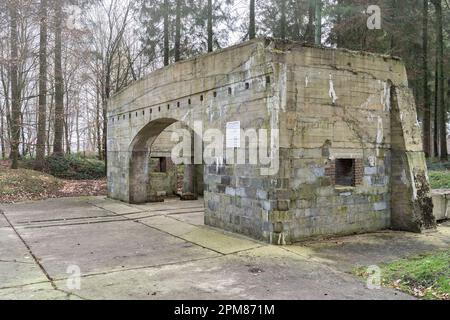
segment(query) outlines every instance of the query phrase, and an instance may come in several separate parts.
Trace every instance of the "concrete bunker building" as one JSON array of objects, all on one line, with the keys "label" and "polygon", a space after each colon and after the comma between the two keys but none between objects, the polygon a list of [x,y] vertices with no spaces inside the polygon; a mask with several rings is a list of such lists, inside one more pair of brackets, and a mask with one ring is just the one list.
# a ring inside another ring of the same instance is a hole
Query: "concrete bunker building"
[{"label": "concrete bunker building", "polygon": [[[434,216],[427,171],[414,99],[410,91],[404,64],[397,58],[366,53],[306,46],[298,43],[263,38],[250,41],[222,50],[177,63],[156,71],[117,94],[110,101],[108,113],[108,197],[130,203],[143,203],[158,199],[149,174],[149,156],[152,144],[166,128],[178,122],[200,135],[194,123],[203,123],[202,130],[218,129],[225,133],[228,124],[239,120],[241,129],[266,129],[270,136],[278,130],[279,144],[268,146],[269,152],[277,151],[280,169],[270,175],[261,174],[266,165],[234,164],[226,159],[217,159],[217,163],[201,166],[185,165],[184,188],[187,194],[202,193],[205,205],[205,224],[277,244],[293,243],[306,237],[369,232],[388,228],[416,232],[435,227],[436,221]],[[201,187],[194,175],[203,172]],[[246,139],[241,137],[241,144],[246,145]]]}]

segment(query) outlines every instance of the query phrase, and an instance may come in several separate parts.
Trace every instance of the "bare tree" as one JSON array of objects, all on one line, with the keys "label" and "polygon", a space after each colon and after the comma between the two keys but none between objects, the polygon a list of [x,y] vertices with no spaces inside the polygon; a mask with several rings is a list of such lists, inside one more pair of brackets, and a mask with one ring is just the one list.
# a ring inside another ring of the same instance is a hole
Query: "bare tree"
[{"label": "bare tree", "polygon": [[321,41],[322,35],[322,0],[316,0],[315,7],[315,44],[317,45],[321,45],[322,39]]},{"label": "bare tree", "polygon": [[41,0],[40,7],[40,42],[39,59],[40,63],[39,80],[39,97],[37,138],[36,151],[36,155],[35,170],[43,170],[45,154],[46,128],[47,97],[47,0]]},{"label": "bare tree", "polygon": [[20,98],[21,94],[19,85],[18,74],[18,66],[19,62],[18,51],[18,26],[17,28],[18,20],[18,2],[11,1],[9,2],[10,24],[10,37],[11,57],[10,68],[11,90],[11,151],[12,169],[18,169],[20,135],[21,123],[21,107]]},{"label": "bare tree", "polygon": [[64,86],[63,81],[62,58],[62,20],[63,18],[62,1],[55,1],[55,57],[54,61],[55,81],[55,109],[53,154],[60,155],[64,154],[63,147],[64,113]]},{"label": "bare tree", "polygon": [[287,24],[286,17],[286,0],[281,0],[280,7],[281,14],[280,27],[280,38],[282,39],[286,39],[286,22]]},{"label": "bare tree", "polygon": [[213,50],[213,11],[212,0],[208,0],[207,9],[207,24],[208,52],[212,52]]},{"label": "bare tree", "polygon": [[438,142],[440,160],[444,161],[448,161],[447,138],[447,113],[445,105],[445,86],[444,63],[444,52],[443,23],[442,3],[441,0],[431,0],[436,10],[436,32],[437,36],[436,57],[436,88],[435,92],[436,98],[436,122],[437,134],[435,138]]},{"label": "bare tree", "polygon": [[250,15],[249,32],[249,36],[250,40],[255,38],[256,36],[256,21],[255,23],[256,18],[255,5],[255,0],[250,0],[250,12],[249,17]]},{"label": "bare tree", "polygon": [[169,41],[169,13],[170,9],[169,0],[164,0],[163,8],[164,16],[164,65],[167,66],[169,65],[170,54]]},{"label": "bare tree", "polygon": [[175,30],[176,28],[175,35],[175,48],[174,52],[175,60],[176,62],[180,60],[180,56],[181,52],[180,48],[181,42],[181,13],[182,7],[181,9],[182,4],[182,0],[176,0],[176,20],[175,24],[176,24]]}]

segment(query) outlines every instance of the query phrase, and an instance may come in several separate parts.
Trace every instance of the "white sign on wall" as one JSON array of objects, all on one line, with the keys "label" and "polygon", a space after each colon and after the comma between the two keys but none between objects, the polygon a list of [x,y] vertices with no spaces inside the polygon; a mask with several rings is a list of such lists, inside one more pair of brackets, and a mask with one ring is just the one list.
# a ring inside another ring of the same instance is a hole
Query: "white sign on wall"
[{"label": "white sign on wall", "polygon": [[241,138],[241,128],[240,121],[236,121],[234,122],[228,122],[226,126],[226,147],[229,148],[240,148]]}]

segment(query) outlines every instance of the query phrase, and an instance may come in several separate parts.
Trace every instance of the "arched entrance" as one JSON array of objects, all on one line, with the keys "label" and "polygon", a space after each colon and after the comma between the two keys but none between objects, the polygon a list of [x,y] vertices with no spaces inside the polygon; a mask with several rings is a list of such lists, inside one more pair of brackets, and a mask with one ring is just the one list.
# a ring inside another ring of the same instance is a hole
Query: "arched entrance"
[{"label": "arched entrance", "polygon": [[[173,163],[170,158],[172,148],[174,144],[170,142],[170,134],[173,132],[165,132],[166,128],[173,127],[176,123],[181,124],[191,132],[191,137],[194,136],[193,130],[184,123],[175,119],[169,118],[163,118],[149,122],[142,130],[138,132],[130,146],[129,181],[129,198],[131,203],[139,204],[150,202],[159,202],[164,201],[164,196],[171,193],[166,191],[159,183],[167,184],[167,181],[161,181],[161,180],[174,178],[173,176],[169,176],[169,170],[174,174],[176,179],[173,193],[179,196],[183,200],[196,200],[199,194],[203,194],[203,187],[202,183],[204,174],[202,165],[187,164],[177,165]],[[154,155],[152,148],[158,140],[158,152]],[[160,170],[155,176],[155,160]],[[161,139],[162,134],[166,134],[165,139]],[[164,149],[164,154],[161,154],[161,149]]]}]

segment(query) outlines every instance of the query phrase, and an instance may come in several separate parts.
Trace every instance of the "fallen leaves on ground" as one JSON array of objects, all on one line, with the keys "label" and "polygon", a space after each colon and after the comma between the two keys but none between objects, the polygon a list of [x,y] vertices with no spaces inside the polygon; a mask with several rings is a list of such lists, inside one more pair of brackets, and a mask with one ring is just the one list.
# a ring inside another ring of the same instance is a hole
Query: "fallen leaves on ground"
[{"label": "fallen leaves on ground", "polygon": [[106,195],[107,186],[106,179],[97,180],[72,181],[59,179],[52,176],[37,171],[21,169],[17,170],[12,170],[7,168],[7,164],[2,162],[0,165],[0,203],[15,203],[33,200],[42,200],[52,198],[90,196],[99,196]]},{"label": "fallen leaves on ground", "polygon": [[107,187],[106,178],[101,180],[95,180],[73,181],[63,180],[63,185],[58,193],[59,197],[66,197],[89,196],[97,196],[106,195]]}]

